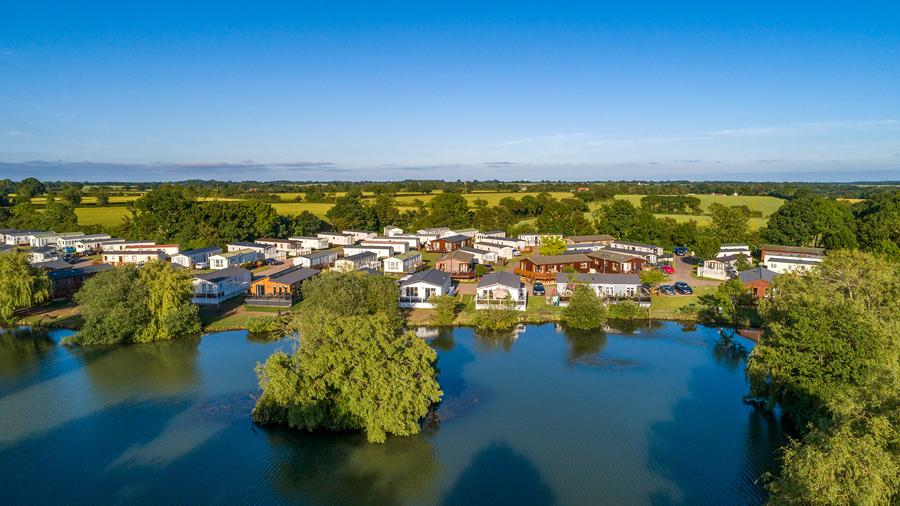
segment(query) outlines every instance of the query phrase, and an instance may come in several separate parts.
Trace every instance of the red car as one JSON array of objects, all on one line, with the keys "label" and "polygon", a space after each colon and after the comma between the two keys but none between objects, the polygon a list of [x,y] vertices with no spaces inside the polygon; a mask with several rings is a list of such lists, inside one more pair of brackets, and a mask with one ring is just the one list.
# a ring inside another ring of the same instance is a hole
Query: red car
[{"label": "red car", "polygon": [[669,265],[665,265],[660,267],[660,270],[667,274],[674,274],[675,270],[673,266]]}]

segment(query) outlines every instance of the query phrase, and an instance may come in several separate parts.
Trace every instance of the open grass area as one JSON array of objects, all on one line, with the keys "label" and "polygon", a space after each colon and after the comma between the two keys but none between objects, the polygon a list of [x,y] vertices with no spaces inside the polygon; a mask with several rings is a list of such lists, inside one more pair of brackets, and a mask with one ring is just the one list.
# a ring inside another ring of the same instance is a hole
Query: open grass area
[{"label": "open grass area", "polygon": [[[700,206],[704,212],[708,212],[711,204],[716,203],[728,206],[735,206],[746,205],[753,211],[760,211],[764,217],[768,217],[778,209],[784,201],[776,197],[764,196],[740,196],[718,195],[691,195],[698,198],[701,202]],[[621,195],[616,195],[615,198],[628,201],[636,206],[640,206],[641,199],[645,195],[637,195],[623,194]]]},{"label": "open grass area", "polygon": [[101,225],[107,227],[113,227],[121,225],[123,219],[130,216],[130,212],[126,207],[120,206],[110,206],[106,207],[77,207],[75,210],[79,223],[83,225]]},{"label": "open grass area", "polygon": [[651,309],[654,311],[675,311],[685,306],[692,304],[697,304],[701,295],[708,294],[717,288],[714,286],[697,286],[693,287],[694,295],[675,295],[671,296],[659,295],[652,295],[651,300]]}]

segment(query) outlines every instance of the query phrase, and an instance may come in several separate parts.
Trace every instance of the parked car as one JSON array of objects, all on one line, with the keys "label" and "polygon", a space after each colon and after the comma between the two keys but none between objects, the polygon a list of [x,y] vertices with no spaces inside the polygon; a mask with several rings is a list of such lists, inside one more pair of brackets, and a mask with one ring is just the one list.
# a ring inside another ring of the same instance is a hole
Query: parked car
[{"label": "parked car", "polygon": [[693,293],[692,289],[687,283],[683,282],[676,282],[674,285],[675,290],[680,294],[685,295],[689,295]]},{"label": "parked car", "polygon": [[663,295],[675,295],[676,293],[675,288],[671,285],[660,285],[658,289],[660,294]]},{"label": "parked car", "polygon": [[544,285],[540,282],[535,282],[532,291],[533,295],[537,296],[541,296],[545,295],[545,290]]},{"label": "parked car", "polygon": [[675,270],[673,266],[669,265],[662,265],[660,268],[661,271],[667,274],[674,274]]},{"label": "parked car", "polygon": [[674,253],[679,256],[683,256],[687,254],[688,250],[688,248],[684,246],[679,246],[674,248]]}]

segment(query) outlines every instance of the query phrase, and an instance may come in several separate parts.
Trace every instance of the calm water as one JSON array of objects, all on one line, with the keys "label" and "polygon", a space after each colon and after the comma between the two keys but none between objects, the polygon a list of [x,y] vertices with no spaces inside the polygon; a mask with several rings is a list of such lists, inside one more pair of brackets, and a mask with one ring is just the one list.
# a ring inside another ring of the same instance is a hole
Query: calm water
[{"label": "calm water", "polygon": [[773,466],[772,453],[784,442],[780,422],[740,402],[747,389],[741,353],[721,338],[718,329],[699,326],[687,331],[672,322],[627,333],[568,335],[551,325],[531,326],[516,339],[481,338],[463,327],[432,339],[439,352],[440,380],[446,395],[439,411],[441,422],[418,437],[390,439],[386,445],[370,445],[357,435],[315,435],[257,428],[248,420],[257,386],[253,366],[278,348],[290,348],[291,342],[262,343],[249,340],[245,332],[223,332],[169,343],[98,349],[71,349],[55,343],[68,332],[58,330],[45,338],[5,333],[0,341],[0,504],[114,503],[195,504],[219,503],[396,504],[754,504],[765,499],[755,480]]}]

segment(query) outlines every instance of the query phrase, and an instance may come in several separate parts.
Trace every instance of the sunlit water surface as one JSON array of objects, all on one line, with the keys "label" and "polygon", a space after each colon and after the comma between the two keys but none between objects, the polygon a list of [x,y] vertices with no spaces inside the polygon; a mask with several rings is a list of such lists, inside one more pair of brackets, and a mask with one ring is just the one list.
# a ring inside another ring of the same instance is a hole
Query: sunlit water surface
[{"label": "sunlit water surface", "polygon": [[416,437],[392,438],[384,445],[369,445],[358,435],[311,434],[255,427],[248,417],[258,390],[254,366],[278,348],[290,350],[292,342],[255,342],[244,332],[224,332],[159,344],[79,349],[56,344],[68,331],[52,331],[48,337],[5,331],[0,340],[0,504],[209,504],[241,503],[370,504],[756,504],[766,499],[757,478],[775,465],[774,455],[784,438],[780,420],[741,403],[748,386],[743,371],[748,340],[723,338],[718,329],[700,326],[686,330],[674,323],[656,323],[624,332],[568,334],[551,325],[530,326],[516,338],[477,337],[470,328],[458,328],[429,339],[439,354],[440,380],[446,396],[438,411],[440,421]]}]

